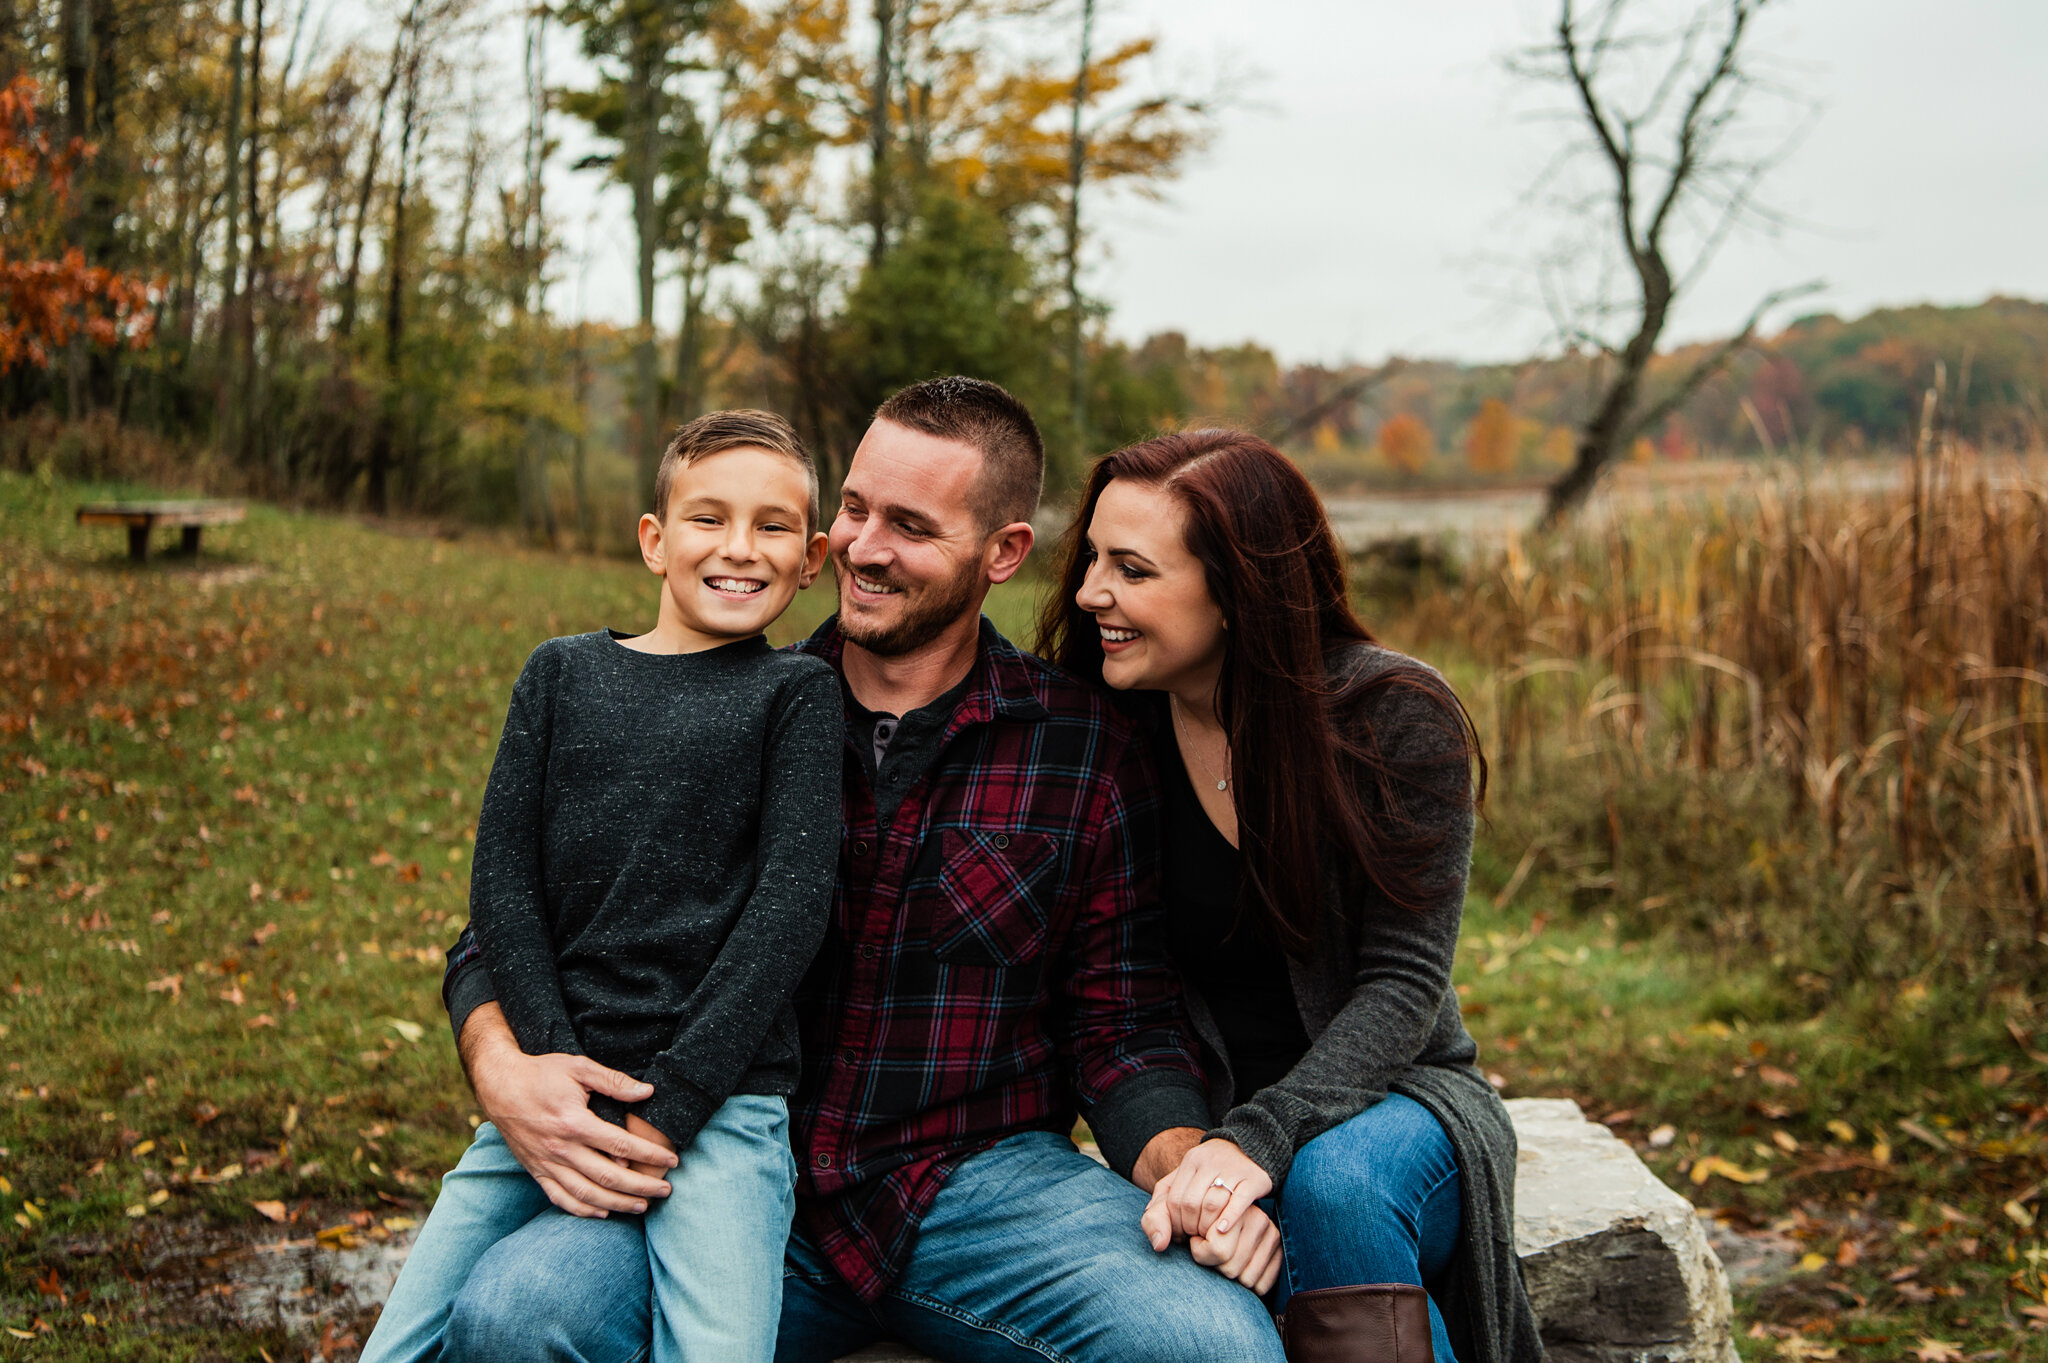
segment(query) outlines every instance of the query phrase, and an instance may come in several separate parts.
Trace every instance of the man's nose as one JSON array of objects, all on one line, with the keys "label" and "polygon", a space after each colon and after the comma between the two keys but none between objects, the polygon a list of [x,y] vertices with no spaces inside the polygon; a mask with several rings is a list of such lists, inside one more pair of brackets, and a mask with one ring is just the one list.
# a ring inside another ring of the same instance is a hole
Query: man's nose
[{"label": "man's nose", "polygon": [[885,566],[890,556],[890,537],[878,518],[871,516],[862,522],[858,531],[846,547],[845,554],[849,562],[859,565]]}]

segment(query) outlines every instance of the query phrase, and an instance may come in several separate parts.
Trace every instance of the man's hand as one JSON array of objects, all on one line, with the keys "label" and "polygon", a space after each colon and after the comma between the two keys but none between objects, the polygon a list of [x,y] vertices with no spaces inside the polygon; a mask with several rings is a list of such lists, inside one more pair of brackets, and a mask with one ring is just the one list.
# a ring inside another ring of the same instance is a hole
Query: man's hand
[{"label": "man's hand", "polygon": [[667,1170],[678,1163],[672,1151],[602,1120],[588,1109],[588,1095],[595,1091],[629,1103],[646,1099],[653,1087],[578,1055],[525,1056],[495,1002],[479,1006],[465,1022],[458,1047],[477,1098],[520,1164],[535,1178],[555,1206],[576,1216],[602,1218],[613,1212],[644,1213],[647,1199],[667,1196],[670,1188],[662,1179],[629,1166]]},{"label": "man's hand", "polygon": [[1148,1142],[1134,1164],[1131,1180],[1142,1191],[1151,1194],[1159,1182],[1179,1166],[1188,1152],[1202,1142],[1202,1129],[1193,1127],[1176,1127],[1161,1131]]},{"label": "man's hand", "polygon": [[1274,1191],[1271,1177],[1232,1142],[1220,1138],[1202,1141],[1190,1149],[1172,1172],[1153,1186],[1151,1200],[1140,1222],[1155,1250],[1162,1251],[1176,1239],[1229,1233],[1258,1200]]},{"label": "man's hand", "polygon": [[1256,1205],[1247,1209],[1232,1230],[1213,1230],[1209,1235],[1193,1237],[1188,1244],[1195,1263],[1214,1268],[1224,1276],[1240,1283],[1263,1297],[1276,1281],[1283,1263],[1282,1244],[1278,1228],[1262,1209]]}]

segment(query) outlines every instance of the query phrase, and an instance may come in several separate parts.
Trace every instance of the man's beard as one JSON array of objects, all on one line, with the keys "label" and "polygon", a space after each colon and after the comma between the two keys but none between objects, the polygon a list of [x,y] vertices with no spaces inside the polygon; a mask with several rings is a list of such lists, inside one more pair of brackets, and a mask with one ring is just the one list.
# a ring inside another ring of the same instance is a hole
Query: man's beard
[{"label": "man's beard", "polygon": [[[971,608],[981,580],[981,564],[970,560],[953,579],[923,586],[900,582],[891,576],[859,571],[858,576],[882,586],[903,586],[904,607],[898,619],[886,626],[862,620],[842,606],[838,625],[848,641],[880,657],[896,657],[911,653],[934,640]],[[833,563],[843,591],[855,570],[841,555]]]}]

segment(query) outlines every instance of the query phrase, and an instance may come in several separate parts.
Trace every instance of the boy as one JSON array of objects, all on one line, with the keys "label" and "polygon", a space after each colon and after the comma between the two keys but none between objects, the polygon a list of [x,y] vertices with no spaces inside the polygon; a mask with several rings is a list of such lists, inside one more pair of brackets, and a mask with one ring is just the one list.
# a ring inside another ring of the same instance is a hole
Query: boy
[{"label": "boy", "polygon": [[[713,413],[684,425],[664,452],[653,510],[638,525],[643,560],[664,582],[656,627],[637,638],[610,631],[548,641],[533,652],[516,686],[479,819],[470,911],[497,998],[525,1052],[584,1054],[653,1085],[653,1096],[633,1105],[594,1095],[593,1110],[677,1154],[671,1196],[649,1205],[644,1222],[655,1291],[653,1360],[771,1360],[795,1178],[786,1104],[799,1072],[791,993],[822,940],[840,841],[841,704],[836,673],[821,659],[771,649],[761,633],[823,568],[816,472],[793,429],[770,413]],[[498,1241],[537,1215],[560,1215],[487,1123],[443,1188],[362,1357],[365,1363],[434,1358],[469,1269]]]}]

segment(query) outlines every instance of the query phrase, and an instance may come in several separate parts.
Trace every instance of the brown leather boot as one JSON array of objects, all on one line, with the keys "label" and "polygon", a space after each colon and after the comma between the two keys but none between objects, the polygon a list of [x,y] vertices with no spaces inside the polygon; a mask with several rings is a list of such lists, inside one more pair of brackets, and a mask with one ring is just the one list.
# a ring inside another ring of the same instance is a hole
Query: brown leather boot
[{"label": "brown leather boot", "polygon": [[1301,1291],[1291,1296],[1279,1325],[1288,1363],[1433,1363],[1427,1295],[1422,1287],[1404,1284],[1373,1284]]}]

